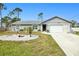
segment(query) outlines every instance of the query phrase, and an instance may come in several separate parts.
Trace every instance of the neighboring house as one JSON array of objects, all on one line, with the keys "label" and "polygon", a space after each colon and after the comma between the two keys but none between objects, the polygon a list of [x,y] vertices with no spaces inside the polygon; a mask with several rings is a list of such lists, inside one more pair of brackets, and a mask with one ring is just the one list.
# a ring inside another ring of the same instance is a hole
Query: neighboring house
[{"label": "neighboring house", "polygon": [[20,29],[29,28],[27,27],[31,27],[36,31],[40,31],[38,30],[42,31],[55,32],[71,32],[71,22],[69,21],[64,19],[57,16],[53,17],[45,21],[39,22],[41,21],[19,21],[12,24],[11,29],[13,31],[19,31]]},{"label": "neighboring house", "polygon": [[79,23],[76,23],[74,27],[79,27]]}]

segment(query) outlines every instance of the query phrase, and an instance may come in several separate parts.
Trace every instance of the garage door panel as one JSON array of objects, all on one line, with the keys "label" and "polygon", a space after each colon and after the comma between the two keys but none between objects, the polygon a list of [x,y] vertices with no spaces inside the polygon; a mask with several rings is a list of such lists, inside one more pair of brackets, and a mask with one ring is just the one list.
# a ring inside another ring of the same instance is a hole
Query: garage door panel
[{"label": "garage door panel", "polygon": [[63,26],[50,26],[50,32],[63,32]]}]

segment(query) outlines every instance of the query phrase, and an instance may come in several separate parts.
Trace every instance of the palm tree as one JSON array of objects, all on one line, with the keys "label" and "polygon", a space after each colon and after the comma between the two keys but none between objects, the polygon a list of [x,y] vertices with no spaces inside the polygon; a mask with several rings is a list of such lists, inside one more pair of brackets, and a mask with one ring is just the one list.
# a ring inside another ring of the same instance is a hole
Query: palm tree
[{"label": "palm tree", "polygon": [[22,13],[22,9],[18,8],[16,8],[12,11],[17,14],[17,18],[19,19],[19,15],[21,11]]},{"label": "palm tree", "polygon": [[11,16],[17,14],[17,17],[12,18],[11,23],[13,23],[17,21],[18,21],[22,20],[19,18],[19,13],[22,12],[22,9],[18,8],[15,8],[13,11],[9,12],[8,16]]},{"label": "palm tree", "polygon": [[38,14],[38,16],[43,15],[43,12],[42,12]]},{"label": "palm tree", "polygon": [[38,14],[38,16],[39,20],[43,21],[43,12],[42,12]]},{"label": "palm tree", "polygon": [[[42,22],[43,22],[43,12],[40,12],[38,15],[38,20]],[[42,24],[39,26],[41,26],[39,30],[43,29],[42,28]]]},{"label": "palm tree", "polygon": [[1,29],[2,27],[2,10],[5,9],[6,9],[3,3],[0,3],[0,12],[1,24]]},{"label": "palm tree", "polygon": [[2,17],[2,23],[5,23],[5,27],[7,28],[4,29],[8,30],[10,24],[11,18],[7,16],[6,15],[3,19]]}]

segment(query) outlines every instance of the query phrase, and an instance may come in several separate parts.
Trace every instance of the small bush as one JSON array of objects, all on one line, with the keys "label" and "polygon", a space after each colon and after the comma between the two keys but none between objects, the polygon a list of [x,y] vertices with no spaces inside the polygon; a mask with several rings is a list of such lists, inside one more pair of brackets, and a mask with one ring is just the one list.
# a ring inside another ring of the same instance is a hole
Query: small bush
[{"label": "small bush", "polygon": [[49,30],[45,30],[48,32],[49,32]]},{"label": "small bush", "polygon": [[23,29],[20,29],[20,31],[23,31]]},{"label": "small bush", "polygon": [[37,31],[42,31],[40,29]]},{"label": "small bush", "polygon": [[31,38],[32,31],[33,31],[32,27],[28,27],[27,31],[29,34]]}]

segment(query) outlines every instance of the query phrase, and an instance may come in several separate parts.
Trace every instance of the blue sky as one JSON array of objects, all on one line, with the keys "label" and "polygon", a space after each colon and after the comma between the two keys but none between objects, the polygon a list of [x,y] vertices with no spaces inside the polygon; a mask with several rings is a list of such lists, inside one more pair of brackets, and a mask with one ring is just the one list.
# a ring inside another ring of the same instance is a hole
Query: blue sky
[{"label": "blue sky", "polygon": [[22,21],[34,20],[38,20],[37,17],[38,19],[37,15],[38,13],[43,12],[44,14],[43,18],[45,19],[43,20],[46,20],[54,16],[58,16],[68,20],[75,20],[79,22],[79,4],[77,3],[7,3],[5,4],[7,8],[7,10],[3,10],[3,15],[7,15],[10,11],[17,7],[21,8],[23,11],[22,13],[21,11],[20,19],[21,17]]}]

